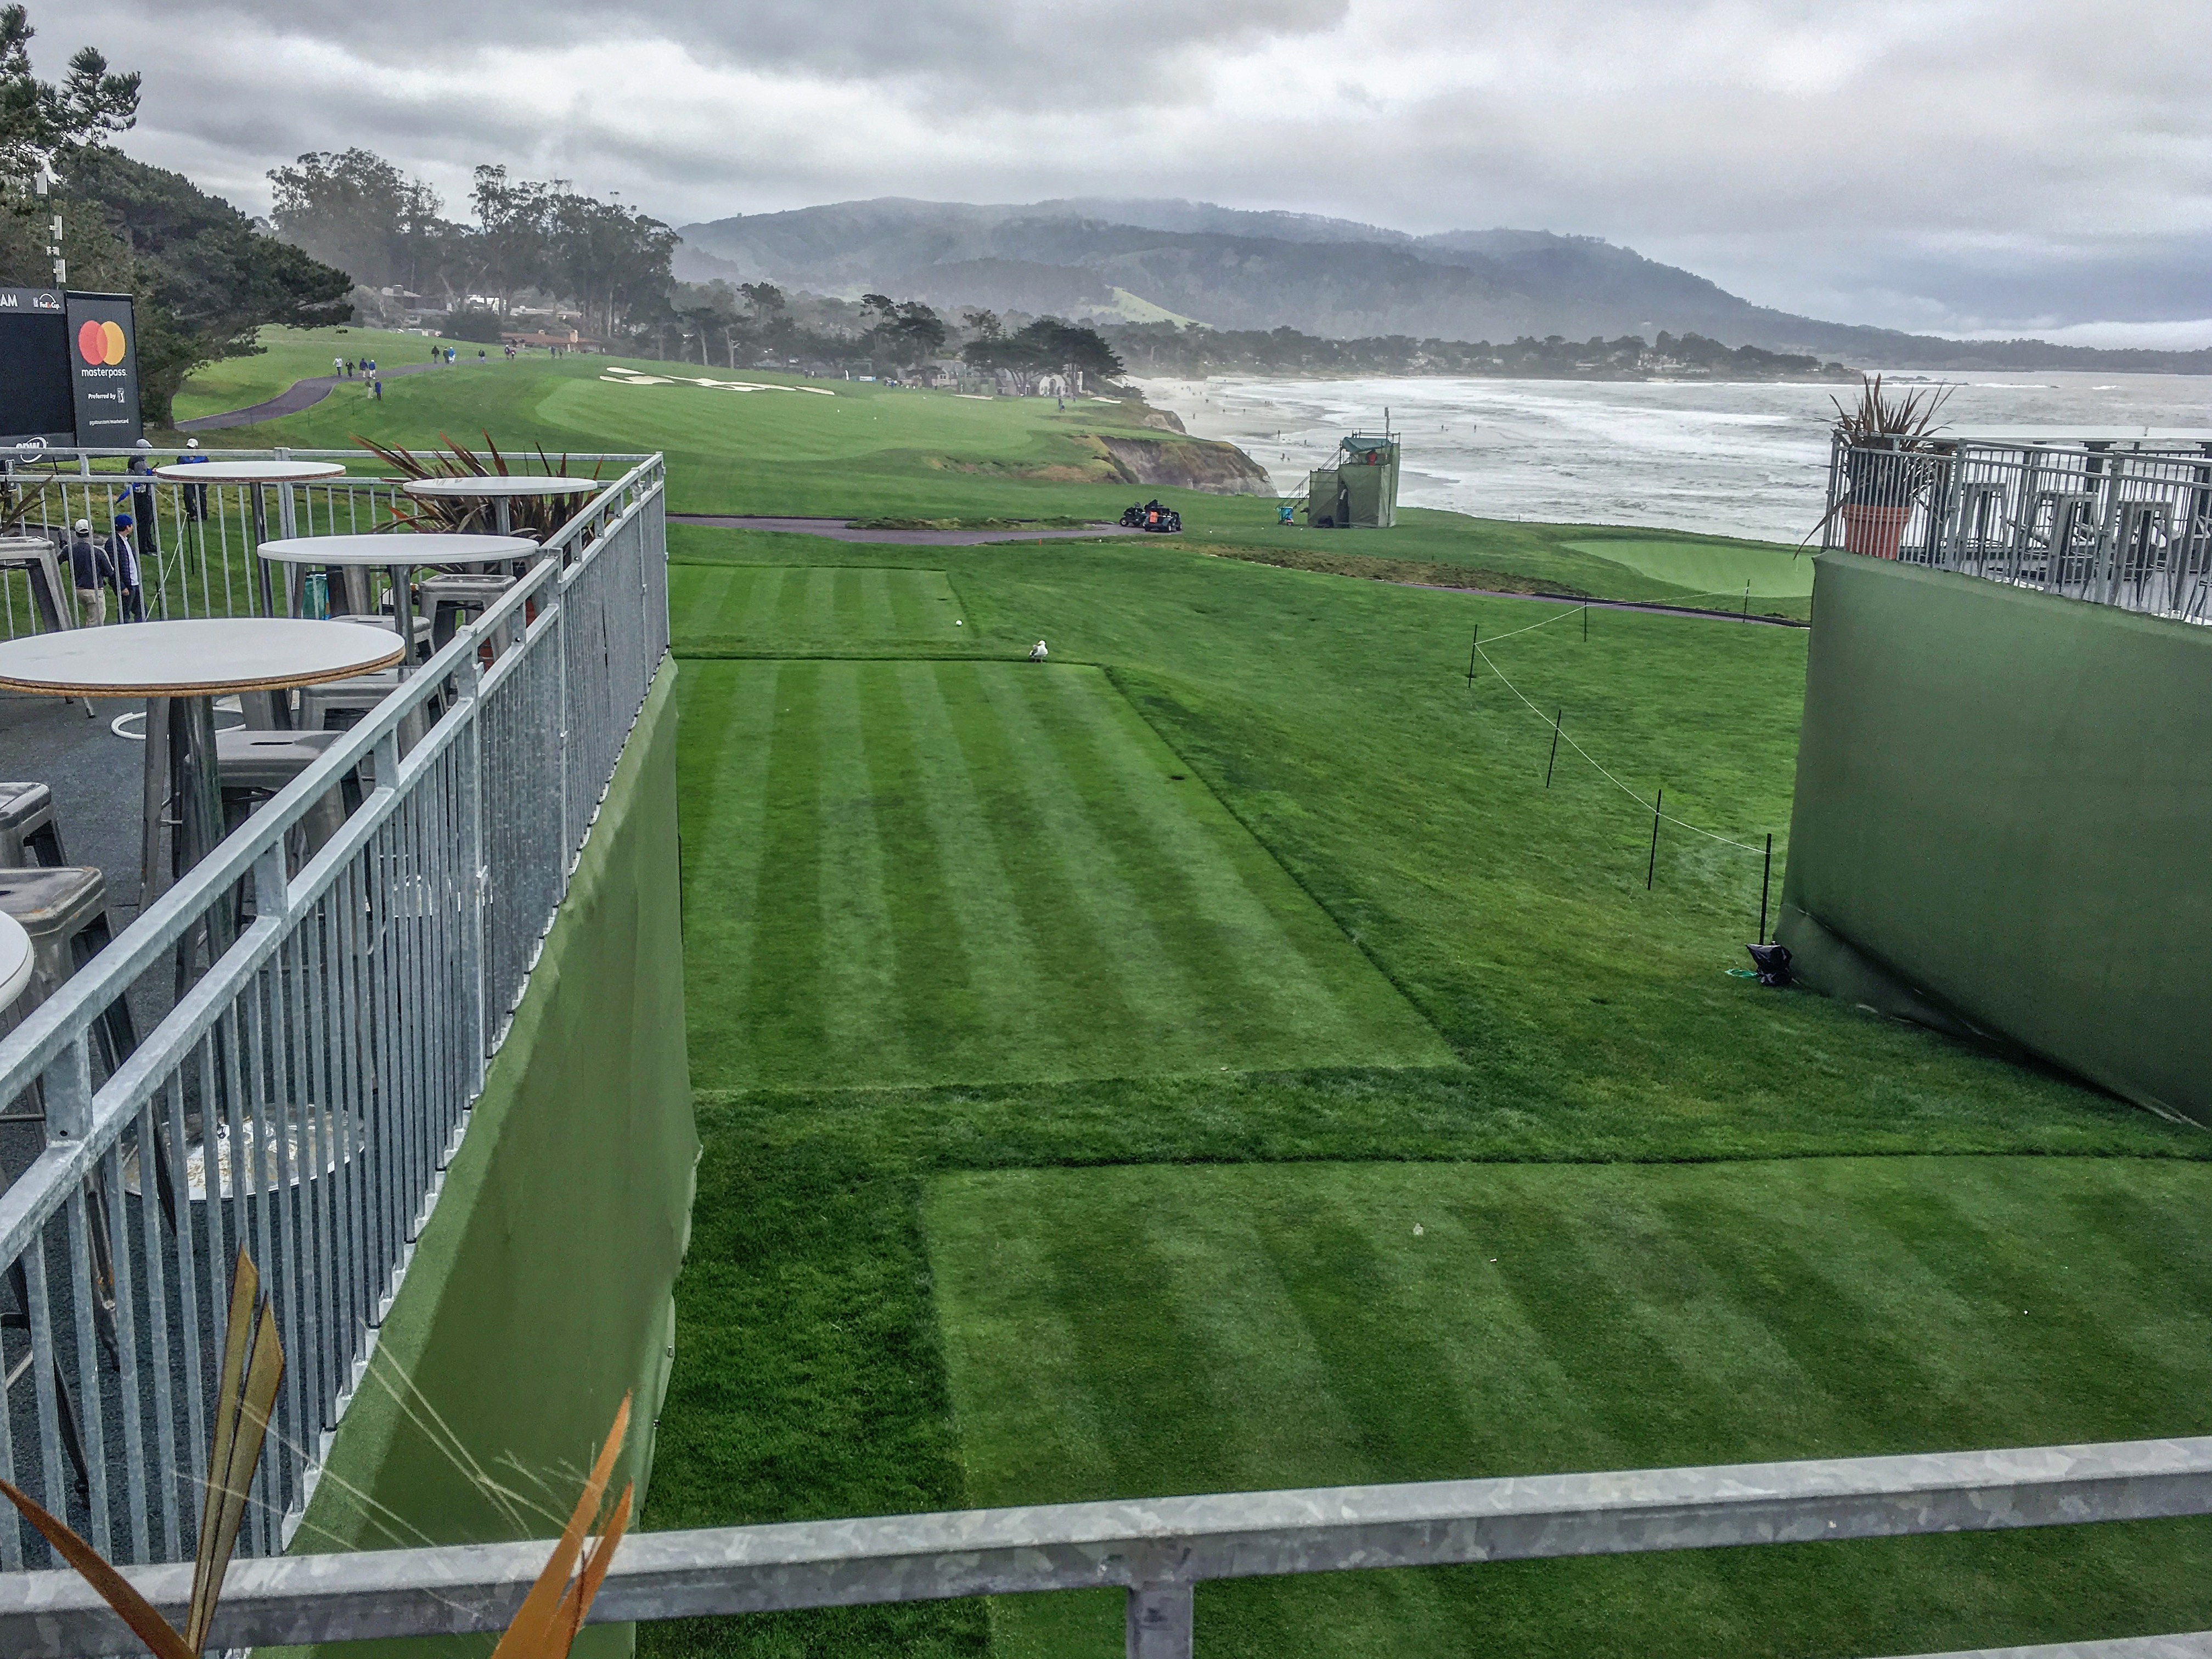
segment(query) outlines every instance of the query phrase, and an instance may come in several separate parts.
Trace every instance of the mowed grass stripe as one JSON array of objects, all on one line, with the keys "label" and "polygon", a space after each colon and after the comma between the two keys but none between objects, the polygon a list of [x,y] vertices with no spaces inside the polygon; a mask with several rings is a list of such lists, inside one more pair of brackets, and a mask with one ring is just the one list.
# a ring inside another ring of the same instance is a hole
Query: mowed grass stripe
[{"label": "mowed grass stripe", "polygon": [[957,935],[971,998],[963,1007],[940,1006],[947,1024],[961,1021],[993,1045],[1027,1048],[1045,1076],[1075,1073],[1073,1042],[1085,1015],[1112,1030],[1122,1027],[1128,1012],[1117,998],[1101,1004],[1068,975],[1045,972],[1038,922],[1060,962],[1100,945],[1075,931],[1072,902],[1047,907],[1034,884],[1018,886],[1010,877],[1000,841],[1009,827],[1006,813],[988,805],[945,699],[943,675],[936,664],[898,665],[891,672],[905,717],[914,767],[913,782],[932,832],[932,852],[945,901],[942,913]]},{"label": "mowed grass stripe", "polygon": [[678,562],[671,566],[671,618],[678,650],[747,647],[830,656],[847,643],[896,641],[966,645],[957,600],[944,571],[883,567],[806,567]]},{"label": "mowed grass stripe", "polygon": [[[740,632],[749,637],[769,637],[781,632],[781,614],[784,588],[793,573],[788,568],[773,567],[748,572],[751,585]],[[701,617],[707,631],[720,631],[714,627],[720,619],[719,608],[703,608]]]},{"label": "mowed grass stripe", "polygon": [[[723,769],[729,775],[691,781],[685,830],[698,905],[686,920],[696,1079],[705,1087],[1053,1079],[1346,1064],[1449,1064],[1451,1055],[1419,1015],[1206,793],[1166,781],[1173,759],[1097,670],[1009,663],[787,661],[770,677],[763,664],[698,664],[690,694],[698,699],[763,702],[741,766],[686,745],[686,765]],[[724,904],[722,889],[751,895],[748,908]]]},{"label": "mowed grass stripe", "polygon": [[[710,1027],[727,1022],[735,1028],[729,1052],[749,1072],[754,1054],[819,1052],[827,1047],[821,906],[820,765],[822,737],[818,708],[822,665],[790,664],[768,684],[773,724],[763,779],[765,824],[755,865],[737,873],[757,886],[755,949],[743,959],[726,958],[718,949],[713,973],[726,974],[735,995],[728,1013],[715,1008]],[[738,676],[739,695],[760,695],[758,670]]]},{"label": "mowed grass stripe", "polygon": [[[2212,1199],[2212,1169],[2136,1160],[1848,1158],[1711,1165],[1316,1164],[1051,1170],[939,1176],[923,1214],[972,1504],[992,1505],[1272,1485],[1337,1484],[2189,1435],[2212,1425],[2197,1381],[2212,1358],[2212,1322],[2171,1316],[2212,1295],[2212,1255],[2197,1219]],[[1613,1650],[1625,1627],[1651,1655],[1930,1650],[2202,1626],[2212,1611],[2212,1526],[2186,1522],[1812,1551],[1765,1551],[1208,1587],[1198,1613],[1209,1652],[1351,1655],[1482,1650],[1545,1655]],[[994,1607],[1000,1656],[1118,1652],[1119,1612],[1099,1598],[1012,1598]]]},{"label": "mowed grass stripe", "polygon": [[1208,823],[1193,813],[1142,813],[1131,810],[1147,788],[1164,782],[1163,763],[1175,764],[1182,779],[1176,791],[1204,799],[1205,785],[1166,752],[1127,700],[1106,687],[1104,696],[1086,677],[1056,676],[1062,702],[1091,748],[1088,760],[1109,784],[1099,798],[1100,809],[1133,857],[1182,888],[1179,906],[1194,922],[1213,932],[1213,949],[1238,972],[1239,982],[1208,986],[1229,1018],[1238,1009],[1271,1003],[1304,1030],[1328,1040],[1349,1040],[1357,1027],[1354,1015],[1304,953],[1316,937],[1333,950],[1341,943],[1335,929],[1296,939],[1283,917],[1260,901],[1235,861],[1224,856],[1223,833],[1249,845],[1249,835],[1232,823]]},{"label": "mowed grass stripe", "polygon": [[817,874],[823,988],[823,1024],[831,1048],[849,1053],[873,1050],[892,1074],[906,1073],[904,1002],[898,993],[898,947],[886,892],[886,852],[878,831],[876,793],[870,770],[868,730],[882,721],[862,719],[859,669],[852,663],[829,663],[813,669],[819,680],[817,774],[820,845]]},{"label": "mowed grass stripe", "polygon": [[688,1025],[694,1060],[710,1073],[737,1065],[751,1043],[750,1031],[728,1023],[726,1014],[746,1005],[745,975],[757,958],[759,892],[769,814],[768,771],[782,664],[688,665],[678,680],[684,741],[679,766],[679,811],[682,823],[706,830],[684,840],[684,879],[687,954],[694,934],[710,941],[727,994],[716,1000],[716,1018]]},{"label": "mowed grass stripe", "polygon": [[1142,1023],[1164,1029],[1188,1018],[1203,1000],[1186,960],[1200,942],[1184,936],[1171,947],[1123,860],[1126,851],[1106,833],[1058,746],[1071,735],[1064,726],[1040,719],[1039,696],[1054,678],[1075,674],[1104,684],[1096,672],[987,663],[969,676],[977,700],[994,717],[1003,773],[1019,781],[1035,830],[1021,854],[1032,871],[1044,866],[1071,894],[1098,949],[1097,960],[1120,989],[1124,1002]]}]

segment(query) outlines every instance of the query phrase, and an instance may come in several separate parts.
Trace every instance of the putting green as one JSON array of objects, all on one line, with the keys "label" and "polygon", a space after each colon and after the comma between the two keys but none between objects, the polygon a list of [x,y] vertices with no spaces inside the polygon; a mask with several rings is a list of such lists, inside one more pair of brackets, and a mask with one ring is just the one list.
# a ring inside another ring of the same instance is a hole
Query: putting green
[{"label": "putting green", "polygon": [[1571,541],[1565,545],[1684,589],[1686,593],[1711,596],[1743,593],[1747,581],[1751,598],[1802,598],[1812,592],[1814,563],[1810,551],[1801,554],[1764,550],[1755,547],[1688,542],[1668,539],[1591,539]]},{"label": "putting green", "polygon": [[1000,662],[697,662],[683,676],[687,983],[694,1079],[700,1085],[884,1084],[1318,1066],[1449,1064],[1453,1056],[1431,1029],[1093,669]]},{"label": "putting green", "polygon": [[[1899,1159],[1596,1167],[1441,1164],[1150,1166],[948,1175],[931,1182],[923,1215],[970,1504],[993,1505],[1140,1495],[2200,1434],[2212,1424],[2199,1382],[2212,1362],[2212,1323],[2174,1315],[2212,1296],[2212,1254],[2201,1248],[2212,1169],[2139,1160]],[[1229,1654],[1601,1653],[1676,1654],[1905,1651],[2203,1626],[2212,1528],[2193,1524],[1251,1582],[1199,1590],[1200,1650]],[[995,1656],[1118,1653],[1116,1596],[1003,1597],[992,1609]]]},{"label": "putting green", "polygon": [[806,567],[677,563],[669,568],[672,635],[678,652],[810,646],[833,648],[842,642],[887,641],[963,644],[969,630],[945,571],[860,567]]}]

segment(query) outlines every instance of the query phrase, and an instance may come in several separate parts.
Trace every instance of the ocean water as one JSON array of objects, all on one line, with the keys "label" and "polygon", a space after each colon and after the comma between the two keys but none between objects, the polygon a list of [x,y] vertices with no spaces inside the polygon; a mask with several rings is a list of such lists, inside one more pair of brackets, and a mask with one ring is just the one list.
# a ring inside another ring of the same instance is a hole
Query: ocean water
[{"label": "ocean water", "polygon": [[[1380,429],[1386,409],[1403,442],[1401,503],[1496,517],[1675,528],[1797,543],[1820,519],[1834,398],[1856,396],[1856,385],[1398,379],[1294,380],[1227,378],[1143,382],[1148,398],[1176,412],[1193,434],[1236,442],[1267,469],[1280,491],[1300,491],[1307,471],[1327,459],[1345,431]],[[1942,418],[1954,434],[2201,430],[2212,436],[2212,378],[2041,373],[1944,379],[1952,389]]]}]

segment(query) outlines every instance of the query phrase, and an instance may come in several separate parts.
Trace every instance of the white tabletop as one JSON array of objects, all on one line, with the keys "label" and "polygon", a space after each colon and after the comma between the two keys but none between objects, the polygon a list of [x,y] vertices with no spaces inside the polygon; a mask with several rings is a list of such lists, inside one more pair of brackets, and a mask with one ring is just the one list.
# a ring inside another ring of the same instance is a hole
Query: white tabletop
[{"label": "white tabletop", "polygon": [[442,477],[413,480],[404,486],[404,492],[413,496],[477,499],[558,495],[594,492],[605,487],[599,480],[567,477]]},{"label": "white tabletop", "polygon": [[536,542],[520,538],[493,535],[381,532],[368,534],[283,538],[263,542],[258,550],[262,557],[282,562],[323,566],[416,567],[493,562],[536,557],[544,551]]},{"label": "white tabletop", "polygon": [[155,476],[167,481],[203,484],[234,483],[276,483],[319,481],[344,475],[346,468],[339,463],[267,459],[173,463],[155,468]]},{"label": "white tabletop", "polygon": [[33,950],[28,933],[13,917],[0,914],[0,1010],[9,1006],[21,995],[31,978],[34,965]]},{"label": "white tabletop", "polygon": [[0,643],[0,687],[70,696],[192,696],[281,689],[346,678],[397,663],[402,655],[400,641],[392,634],[330,621],[277,618],[179,620],[54,631]]}]

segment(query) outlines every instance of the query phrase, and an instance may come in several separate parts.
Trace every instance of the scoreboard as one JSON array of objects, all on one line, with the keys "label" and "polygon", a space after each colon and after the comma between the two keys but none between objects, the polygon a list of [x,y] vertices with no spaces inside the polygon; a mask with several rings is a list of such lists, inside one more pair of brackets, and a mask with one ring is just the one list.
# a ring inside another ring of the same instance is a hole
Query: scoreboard
[{"label": "scoreboard", "polygon": [[133,312],[131,296],[0,287],[0,447],[49,446],[122,449],[131,447],[143,434]]}]

